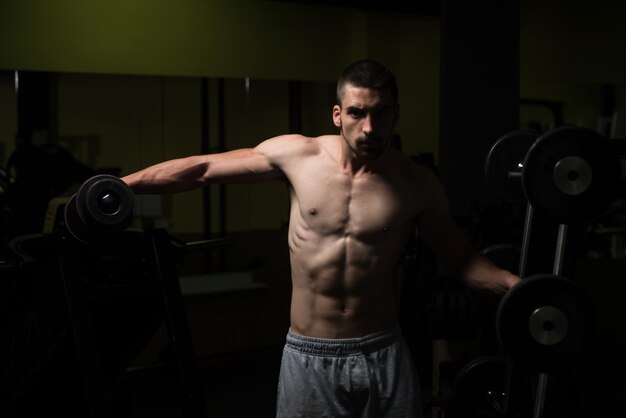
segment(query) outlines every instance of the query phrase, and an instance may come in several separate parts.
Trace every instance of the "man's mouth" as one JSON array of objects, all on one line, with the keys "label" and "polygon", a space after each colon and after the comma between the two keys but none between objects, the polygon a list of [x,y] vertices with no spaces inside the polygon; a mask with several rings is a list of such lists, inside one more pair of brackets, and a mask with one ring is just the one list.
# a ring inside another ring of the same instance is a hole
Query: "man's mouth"
[{"label": "man's mouth", "polygon": [[366,137],[362,139],[361,138],[360,143],[365,145],[367,146],[371,146],[376,145],[382,142],[380,138],[378,137]]}]

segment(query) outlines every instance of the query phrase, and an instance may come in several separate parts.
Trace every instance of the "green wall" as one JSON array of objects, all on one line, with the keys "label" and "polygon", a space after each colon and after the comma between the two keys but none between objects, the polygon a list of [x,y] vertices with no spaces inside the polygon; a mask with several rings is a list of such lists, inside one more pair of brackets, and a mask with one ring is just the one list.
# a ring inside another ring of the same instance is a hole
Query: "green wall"
[{"label": "green wall", "polygon": [[295,5],[277,2],[256,0],[99,0],[94,1],[74,0],[2,0],[0,7],[0,68],[49,71],[157,75],[168,75],[314,79],[333,79],[343,64],[365,53],[365,15],[346,9]]}]

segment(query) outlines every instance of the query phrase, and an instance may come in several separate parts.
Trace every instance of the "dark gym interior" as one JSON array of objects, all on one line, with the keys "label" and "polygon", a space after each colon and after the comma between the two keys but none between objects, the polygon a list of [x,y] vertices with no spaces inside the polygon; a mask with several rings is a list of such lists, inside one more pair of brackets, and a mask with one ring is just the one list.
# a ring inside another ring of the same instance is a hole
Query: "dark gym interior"
[{"label": "dark gym interior", "polygon": [[[500,266],[531,280],[504,297],[470,289],[448,274],[416,232],[406,244],[397,269],[402,285],[400,323],[418,369],[425,417],[626,417],[626,327],[626,148],[626,59],[624,55],[626,6],[614,1],[458,0],[372,1],[210,0],[83,2],[79,0],[0,1],[0,415],[6,418],[58,414],[65,417],[274,417],[281,355],[289,325],[291,286],[288,243],[289,201],[284,184],[222,185],[171,195],[134,195],[113,180],[159,161],[249,147],[281,133],[337,134],[331,118],[337,76],[347,64],[364,56],[381,61],[395,72],[399,85],[400,117],[394,144],[417,163],[430,167],[444,184],[455,221],[475,247]],[[98,183],[85,184],[95,178],[107,183],[132,210],[121,226],[96,232],[72,224],[108,208],[95,204]],[[540,173],[548,164],[556,185],[548,185]],[[519,325],[519,304],[532,313]]]}]

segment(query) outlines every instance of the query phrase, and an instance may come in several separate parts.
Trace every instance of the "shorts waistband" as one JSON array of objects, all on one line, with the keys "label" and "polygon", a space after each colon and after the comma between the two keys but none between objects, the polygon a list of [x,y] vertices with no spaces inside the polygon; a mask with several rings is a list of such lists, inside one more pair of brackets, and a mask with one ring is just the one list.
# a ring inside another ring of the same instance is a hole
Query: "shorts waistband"
[{"label": "shorts waistband", "polygon": [[309,337],[295,334],[289,331],[286,338],[286,347],[290,348],[299,352],[307,354],[324,356],[323,355],[340,357],[374,352],[390,345],[402,339],[402,333],[399,325],[392,328],[367,335],[362,337],[342,339],[326,339]]}]

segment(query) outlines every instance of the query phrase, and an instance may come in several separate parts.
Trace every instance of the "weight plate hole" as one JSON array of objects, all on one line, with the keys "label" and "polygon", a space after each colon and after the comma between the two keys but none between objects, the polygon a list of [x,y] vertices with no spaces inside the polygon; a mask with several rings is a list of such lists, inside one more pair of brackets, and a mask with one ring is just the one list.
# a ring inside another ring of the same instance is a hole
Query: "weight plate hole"
[{"label": "weight plate hole", "polygon": [[98,207],[104,214],[112,215],[118,212],[120,207],[121,200],[119,196],[115,193],[111,191],[107,190],[99,194],[97,201]]}]

